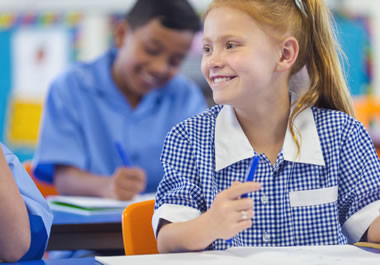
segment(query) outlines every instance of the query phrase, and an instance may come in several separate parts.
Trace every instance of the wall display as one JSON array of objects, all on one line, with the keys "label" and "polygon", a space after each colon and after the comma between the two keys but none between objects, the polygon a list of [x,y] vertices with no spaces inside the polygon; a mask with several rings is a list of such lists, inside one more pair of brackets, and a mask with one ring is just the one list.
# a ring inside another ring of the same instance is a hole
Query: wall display
[{"label": "wall display", "polygon": [[8,69],[0,72],[0,98],[0,140],[8,144],[21,159],[30,158],[38,139],[38,133],[43,104],[50,83],[57,74],[67,67],[70,62],[75,61],[78,55],[79,41],[79,25],[82,16],[78,13],[64,14],[47,13],[29,14],[0,14],[0,58],[6,58],[0,62],[1,69]]}]

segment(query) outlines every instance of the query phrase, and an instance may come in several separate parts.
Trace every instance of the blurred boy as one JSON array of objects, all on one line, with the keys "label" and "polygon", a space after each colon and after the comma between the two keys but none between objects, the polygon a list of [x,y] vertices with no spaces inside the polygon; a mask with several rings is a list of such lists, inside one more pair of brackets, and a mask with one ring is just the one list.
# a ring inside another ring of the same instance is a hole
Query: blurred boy
[{"label": "blurred boy", "polygon": [[[139,0],[126,16],[126,20],[116,28],[115,43],[118,49],[113,49],[90,64],[77,64],[57,78],[50,88],[45,107],[38,146],[34,159],[35,175],[42,180],[54,183],[61,194],[95,196],[127,200],[142,192],[155,192],[163,173],[159,159],[164,139],[170,128],[180,121],[200,112],[207,107],[200,89],[191,81],[177,74],[181,64],[191,46],[194,35],[200,28],[200,19],[186,0]],[[123,161],[115,145],[118,141],[129,159]]]}]

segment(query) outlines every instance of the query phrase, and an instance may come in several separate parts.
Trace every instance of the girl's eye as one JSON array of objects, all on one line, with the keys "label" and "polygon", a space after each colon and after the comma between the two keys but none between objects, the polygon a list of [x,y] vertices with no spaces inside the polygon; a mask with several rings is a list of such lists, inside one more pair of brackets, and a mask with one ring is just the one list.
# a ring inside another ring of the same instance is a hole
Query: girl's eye
[{"label": "girl's eye", "polygon": [[212,49],[208,46],[203,46],[203,52],[205,53],[209,53],[211,50]]},{"label": "girl's eye", "polygon": [[226,46],[227,49],[230,49],[236,47],[236,44],[232,43],[227,43]]}]

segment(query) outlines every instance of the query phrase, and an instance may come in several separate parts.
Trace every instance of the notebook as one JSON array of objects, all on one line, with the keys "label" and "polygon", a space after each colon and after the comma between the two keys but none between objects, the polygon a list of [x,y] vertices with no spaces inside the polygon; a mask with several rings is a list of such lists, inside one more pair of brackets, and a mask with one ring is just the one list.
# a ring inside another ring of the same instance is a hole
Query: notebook
[{"label": "notebook", "polygon": [[101,214],[112,213],[121,213],[129,204],[141,201],[149,200],[154,199],[154,194],[144,194],[140,195],[137,195],[133,200],[129,201],[121,201],[117,200],[94,197],[78,196],[65,196],[61,195],[55,196],[48,196],[47,199],[49,205],[52,210],[69,212],[78,214],[87,215]]}]

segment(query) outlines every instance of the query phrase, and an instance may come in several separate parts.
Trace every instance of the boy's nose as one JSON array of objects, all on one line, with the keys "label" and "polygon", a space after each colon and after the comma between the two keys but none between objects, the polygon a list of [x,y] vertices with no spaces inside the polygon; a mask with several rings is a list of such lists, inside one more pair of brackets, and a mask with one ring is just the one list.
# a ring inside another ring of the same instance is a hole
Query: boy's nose
[{"label": "boy's nose", "polygon": [[151,64],[150,70],[152,73],[153,74],[159,76],[157,77],[162,77],[168,74],[170,67],[166,59],[167,58],[156,58]]}]

